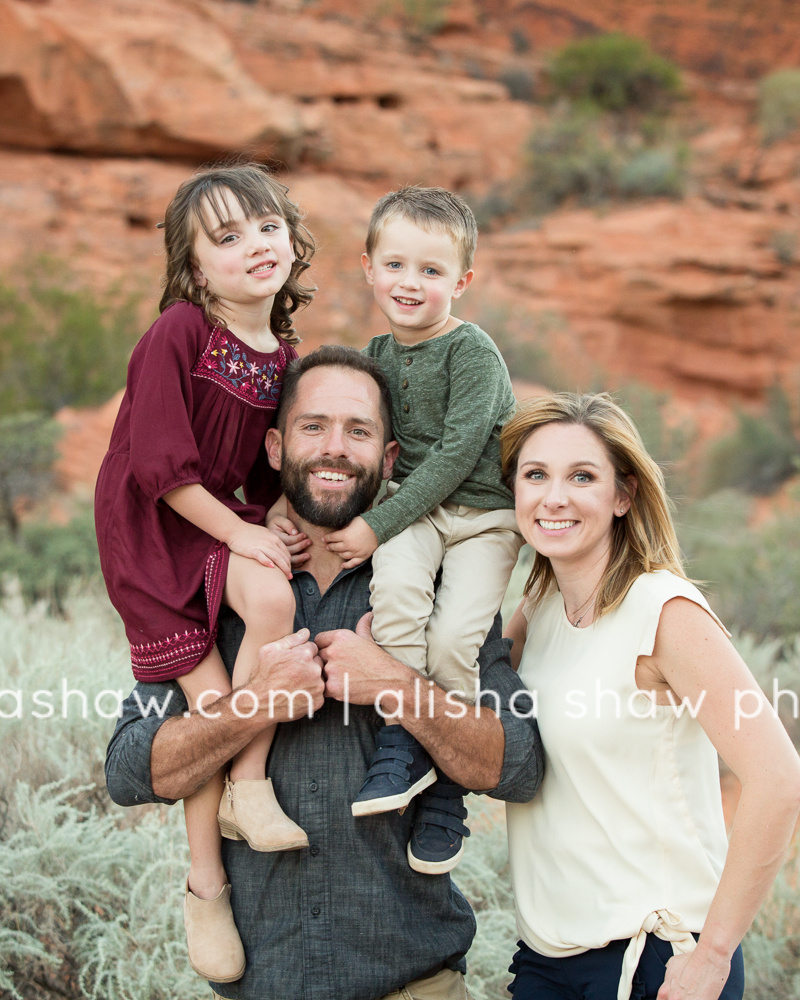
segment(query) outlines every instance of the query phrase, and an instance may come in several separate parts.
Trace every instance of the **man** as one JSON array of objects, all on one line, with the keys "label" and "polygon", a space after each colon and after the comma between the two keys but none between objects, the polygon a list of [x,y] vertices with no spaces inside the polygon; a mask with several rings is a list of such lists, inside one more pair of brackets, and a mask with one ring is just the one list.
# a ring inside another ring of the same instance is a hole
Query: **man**
[{"label": "man", "polygon": [[[383,652],[372,640],[368,629],[370,563],[342,571],[342,559],[325,545],[324,536],[368,508],[391,468],[398,447],[390,438],[388,387],[375,363],[349,348],[323,347],[293,364],[286,376],[277,426],[268,432],[267,450],[271,465],[279,470],[291,517],[307,537],[306,560],[291,581],[297,605],[294,634],[262,648],[246,688],[190,714],[176,685],[141,685],[127,701],[107,752],[106,773],[111,798],[122,805],[177,800],[195,791],[262,729],[269,719],[280,723],[267,766],[283,808],[309,834],[308,850],[277,853],[255,853],[243,842],[223,840],[223,859],[232,888],[232,907],[248,960],[242,979],[217,987],[219,996],[244,1000],[370,1000],[399,995],[428,1000],[465,998],[464,957],[476,930],[472,910],[447,875],[420,875],[407,866],[406,852],[414,811],[353,818],[349,806],[363,782],[381,720],[373,705],[381,692],[394,691],[380,703],[390,713],[403,701],[399,730],[410,732],[427,749],[438,768],[459,784],[512,801],[528,801],[542,779],[542,751],[528,696],[515,697],[521,686],[508,661],[508,646],[495,623],[480,656],[484,708],[452,707],[441,689],[422,686],[421,711],[414,711],[416,673]],[[226,663],[232,664],[244,628],[238,618],[223,608],[218,643]],[[161,704],[170,690],[170,717],[142,716],[139,706],[154,696]]]}]

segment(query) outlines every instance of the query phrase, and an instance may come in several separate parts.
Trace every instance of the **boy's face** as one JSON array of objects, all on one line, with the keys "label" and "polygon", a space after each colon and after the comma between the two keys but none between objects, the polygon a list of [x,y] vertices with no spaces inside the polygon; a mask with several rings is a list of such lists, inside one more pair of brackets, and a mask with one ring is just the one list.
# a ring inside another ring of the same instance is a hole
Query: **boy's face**
[{"label": "boy's face", "polygon": [[375,299],[388,321],[393,334],[400,343],[415,343],[448,332],[460,323],[449,315],[452,300],[459,297],[472,281],[473,270],[463,271],[458,248],[451,237],[442,230],[426,230],[400,215],[386,222],[380,232],[372,257],[362,254],[362,262],[368,283],[373,286]]}]

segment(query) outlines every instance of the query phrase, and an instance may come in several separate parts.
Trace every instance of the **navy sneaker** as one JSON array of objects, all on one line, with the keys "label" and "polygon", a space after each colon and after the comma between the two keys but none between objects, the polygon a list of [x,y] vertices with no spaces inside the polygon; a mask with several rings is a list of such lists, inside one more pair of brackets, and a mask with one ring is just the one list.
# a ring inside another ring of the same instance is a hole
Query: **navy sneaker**
[{"label": "navy sneaker", "polygon": [[372,815],[406,807],[414,796],[436,781],[436,772],[427,753],[414,737],[399,725],[382,726],[376,737],[376,747],[363,785],[351,808],[353,816]]},{"label": "navy sneaker", "polygon": [[436,782],[424,792],[416,806],[415,820],[407,851],[408,860],[412,869],[425,874],[442,874],[450,871],[459,863],[464,851],[464,839],[470,835],[470,830],[463,824],[468,812],[463,803],[464,789],[452,781],[445,774],[440,774]]}]

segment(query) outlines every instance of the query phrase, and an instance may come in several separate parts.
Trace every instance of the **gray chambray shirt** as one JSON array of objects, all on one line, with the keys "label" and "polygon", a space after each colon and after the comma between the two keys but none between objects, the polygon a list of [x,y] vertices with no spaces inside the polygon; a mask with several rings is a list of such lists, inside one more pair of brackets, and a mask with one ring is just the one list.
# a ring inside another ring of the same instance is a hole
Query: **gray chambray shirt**
[{"label": "gray chambray shirt", "polygon": [[[246,843],[223,839],[223,860],[232,888],[232,907],[248,960],[245,975],[237,982],[214,986],[219,996],[241,1000],[373,1000],[443,965],[461,971],[477,926],[470,906],[449,876],[419,874],[410,868],[405,855],[415,809],[354,819],[349,808],[364,779],[381,719],[370,706],[349,705],[349,723],[344,725],[344,704],[328,699],[314,716],[278,726],[267,768],[284,811],[307,831],[310,848],[280,853],[254,853]],[[187,705],[176,681],[159,684],[139,684],[127,700],[107,750],[106,777],[110,796],[121,806],[168,801],[153,794],[149,756],[154,735],[166,718],[183,712]],[[497,619],[480,654],[481,690],[498,692],[506,741],[501,783],[489,794],[508,801],[526,802],[537,792],[543,773],[543,752],[535,720],[523,717],[531,708],[528,694],[511,697],[523,687],[509,663],[508,642],[502,639]],[[295,628],[309,627],[312,638],[321,631],[354,627],[369,607],[370,562],[340,574],[324,595],[308,572],[296,572],[292,584],[297,604]],[[230,671],[244,631],[243,622],[225,606],[220,612],[218,646]],[[171,690],[170,703],[162,718],[153,712],[144,718],[139,707],[153,698],[161,705]],[[494,709],[495,697],[487,694],[481,702]]]}]

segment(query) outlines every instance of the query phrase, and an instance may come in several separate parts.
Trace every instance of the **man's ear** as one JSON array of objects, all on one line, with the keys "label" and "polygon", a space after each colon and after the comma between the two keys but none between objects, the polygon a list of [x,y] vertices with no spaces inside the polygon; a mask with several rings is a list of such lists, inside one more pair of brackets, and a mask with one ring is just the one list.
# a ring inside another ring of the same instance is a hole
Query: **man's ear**
[{"label": "man's ear", "polygon": [[367,253],[363,253],[361,257],[361,263],[364,270],[367,282],[370,286],[374,284],[374,274],[372,264],[369,256]]},{"label": "man's ear", "polygon": [[471,283],[474,277],[474,270],[470,269],[464,273],[456,284],[451,298],[459,298]]},{"label": "man's ear", "polygon": [[391,478],[394,464],[399,454],[399,444],[395,441],[391,441],[384,446],[384,452],[382,474],[382,479],[386,480]]},{"label": "man's ear", "polygon": [[282,434],[276,427],[270,427],[267,431],[265,442],[265,446],[270,466],[277,471],[281,470],[282,447]]}]

